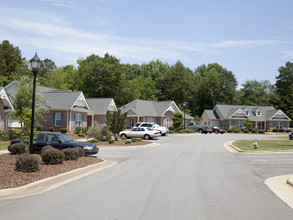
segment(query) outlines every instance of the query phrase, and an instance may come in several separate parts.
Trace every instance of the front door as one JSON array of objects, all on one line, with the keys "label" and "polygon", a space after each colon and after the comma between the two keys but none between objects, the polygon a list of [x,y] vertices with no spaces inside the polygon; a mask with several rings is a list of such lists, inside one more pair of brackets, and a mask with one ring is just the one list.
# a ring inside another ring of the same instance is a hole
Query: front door
[{"label": "front door", "polygon": [[262,128],[262,123],[260,122],[258,122],[258,126],[257,126],[260,131]]},{"label": "front door", "polygon": [[135,123],[135,118],[131,118],[131,128],[134,127]]}]

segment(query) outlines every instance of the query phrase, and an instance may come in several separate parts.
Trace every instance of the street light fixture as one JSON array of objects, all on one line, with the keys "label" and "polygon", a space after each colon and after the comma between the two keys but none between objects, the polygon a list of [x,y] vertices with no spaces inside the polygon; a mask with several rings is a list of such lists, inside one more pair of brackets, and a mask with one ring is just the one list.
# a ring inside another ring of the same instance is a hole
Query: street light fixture
[{"label": "street light fixture", "polygon": [[186,102],[183,103],[184,111],[184,130],[185,128],[185,107],[186,107],[188,103]]},{"label": "street light fixture", "polygon": [[37,52],[35,55],[30,61],[31,66],[33,74],[34,74],[33,89],[32,106],[31,123],[30,143],[29,149],[29,153],[32,154],[33,154],[33,139],[34,127],[34,123],[35,105],[35,96],[36,78],[37,74],[41,65],[41,61],[37,55]]}]

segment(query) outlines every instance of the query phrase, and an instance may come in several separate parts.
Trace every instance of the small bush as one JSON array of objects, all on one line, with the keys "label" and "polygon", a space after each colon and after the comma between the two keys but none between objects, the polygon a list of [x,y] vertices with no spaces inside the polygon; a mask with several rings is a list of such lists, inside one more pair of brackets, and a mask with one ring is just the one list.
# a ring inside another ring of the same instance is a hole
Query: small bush
[{"label": "small bush", "polygon": [[132,138],[132,142],[137,142],[137,138]]},{"label": "small bush", "polygon": [[227,132],[228,133],[232,133],[233,132],[232,129],[228,129]]},{"label": "small bush", "polygon": [[82,133],[87,134],[87,132],[89,128],[87,127],[81,127],[81,129]]},{"label": "small bush", "polygon": [[42,127],[40,126],[36,126],[36,130],[38,131],[42,131]]},{"label": "small bush", "polygon": [[243,129],[243,133],[249,133],[249,130],[247,129]]},{"label": "small bush", "polygon": [[76,126],[78,127],[75,127],[75,131],[74,132],[75,134],[79,134],[80,133],[82,128],[80,126]]},{"label": "small bush", "polygon": [[50,127],[49,130],[50,132],[54,132],[55,128],[54,127]]},{"label": "small bush", "polygon": [[267,132],[273,132],[273,129],[268,129]]},{"label": "small bush", "polygon": [[137,138],[135,139],[139,142],[142,141],[142,138]]},{"label": "small bush", "polygon": [[240,133],[240,130],[234,130],[234,133]]},{"label": "small bush", "polygon": [[9,140],[15,139],[19,137],[18,132],[14,130],[8,130],[6,131],[6,135],[7,135]]},{"label": "small bush", "polygon": [[81,133],[77,135],[80,137],[84,137],[87,136],[83,133]]},{"label": "small bush", "polygon": [[252,129],[251,132],[255,134],[256,133],[258,132],[257,129]]},{"label": "small bush", "polygon": [[81,157],[83,157],[85,154],[84,150],[80,147],[77,147],[73,148],[73,149],[78,152],[78,156]]},{"label": "small bush", "polygon": [[28,151],[28,146],[26,144],[22,143],[16,143],[12,145],[10,149],[11,156],[12,155],[18,155],[23,154]]},{"label": "small bush", "polygon": [[65,157],[64,159],[67,161],[68,160],[78,160],[79,154],[76,149],[75,151],[73,148],[65,148],[67,149],[63,149],[62,152],[64,153]]},{"label": "small bush", "polygon": [[66,134],[67,132],[67,128],[61,128],[60,132],[61,130],[61,133]]},{"label": "small bush", "polygon": [[45,150],[41,155],[42,159],[42,160],[46,165],[61,164],[63,163],[64,159],[65,156],[63,152],[54,148],[54,149]]},{"label": "small bush", "polygon": [[288,129],[284,132],[288,133],[291,133],[291,130]]},{"label": "small bush", "polygon": [[133,142],[131,140],[127,140],[126,139],[125,144],[131,144]]},{"label": "small bush", "polygon": [[279,129],[279,132],[285,132],[285,130],[283,129]]},{"label": "small bush", "polygon": [[87,132],[88,137],[93,138],[100,140],[109,140],[111,138],[111,134],[107,126],[104,123],[103,125],[95,122],[94,123],[93,127],[89,128],[89,130]]},{"label": "small bush", "polygon": [[18,156],[16,161],[15,168],[16,171],[24,172],[28,173],[33,172],[35,172],[39,170],[39,161],[38,157],[35,156],[37,155],[27,154],[21,154],[23,155]]},{"label": "small bush", "polygon": [[96,143],[100,140],[94,138],[94,139],[89,140],[90,143]]},{"label": "small bush", "polygon": [[108,143],[110,144],[114,144],[115,139],[114,141],[114,139],[109,139]]},{"label": "small bush", "polygon": [[47,145],[43,147],[42,146],[41,153],[42,154],[47,150],[55,150],[55,148],[49,145]]},{"label": "small bush", "polygon": [[275,128],[274,127],[273,132],[278,132],[279,130]]},{"label": "small bush", "polygon": [[122,137],[121,140],[127,140],[127,138],[126,137]]},{"label": "small bush", "polygon": [[262,130],[258,130],[258,133],[261,134],[265,134],[265,131],[261,129]]}]

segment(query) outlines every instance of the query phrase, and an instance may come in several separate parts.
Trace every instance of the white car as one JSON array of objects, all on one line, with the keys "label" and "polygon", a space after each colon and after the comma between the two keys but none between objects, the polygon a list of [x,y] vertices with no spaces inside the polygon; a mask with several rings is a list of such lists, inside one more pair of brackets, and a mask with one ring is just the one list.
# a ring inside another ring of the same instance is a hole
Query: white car
[{"label": "white car", "polygon": [[139,128],[135,127],[129,131],[122,131],[119,133],[120,137],[131,138],[145,138],[143,139],[147,140],[160,136],[160,132],[151,128]]},{"label": "white car", "polygon": [[169,129],[165,127],[163,127],[153,122],[139,122],[135,124],[134,127],[145,127],[152,128],[161,132],[159,133],[163,136],[165,136],[168,132],[169,134]]}]

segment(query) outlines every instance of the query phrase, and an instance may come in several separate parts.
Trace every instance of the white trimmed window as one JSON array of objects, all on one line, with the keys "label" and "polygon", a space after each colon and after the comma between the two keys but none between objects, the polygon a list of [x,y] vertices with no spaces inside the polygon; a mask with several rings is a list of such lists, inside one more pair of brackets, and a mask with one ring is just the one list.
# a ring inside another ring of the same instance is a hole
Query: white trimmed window
[{"label": "white trimmed window", "polygon": [[75,114],[74,117],[74,123],[75,127],[82,127],[83,125],[83,117],[82,116],[84,115],[80,114]]},{"label": "white trimmed window", "polygon": [[154,122],[154,118],[146,118],[146,122],[151,122],[149,123]]},{"label": "white trimmed window", "polygon": [[166,118],[164,121],[164,123],[165,127],[169,127],[172,126],[172,122],[171,118]]}]

